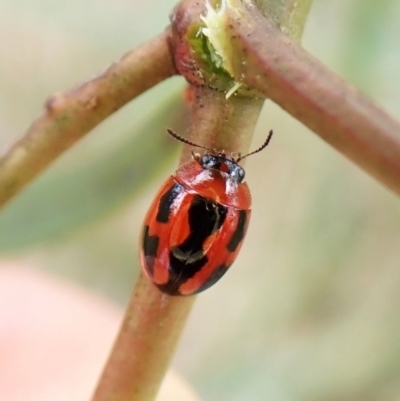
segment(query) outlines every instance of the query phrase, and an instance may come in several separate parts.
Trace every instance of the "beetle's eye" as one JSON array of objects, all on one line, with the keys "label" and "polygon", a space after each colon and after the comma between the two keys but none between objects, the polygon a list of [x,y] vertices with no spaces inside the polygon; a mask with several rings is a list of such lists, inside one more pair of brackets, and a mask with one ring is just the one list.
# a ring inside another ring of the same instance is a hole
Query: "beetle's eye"
[{"label": "beetle's eye", "polygon": [[245,170],[243,168],[239,168],[238,173],[239,178],[240,178],[242,181],[245,175]]},{"label": "beetle's eye", "polygon": [[209,164],[211,159],[211,158],[208,154],[204,154],[201,158],[201,164],[204,166]]}]

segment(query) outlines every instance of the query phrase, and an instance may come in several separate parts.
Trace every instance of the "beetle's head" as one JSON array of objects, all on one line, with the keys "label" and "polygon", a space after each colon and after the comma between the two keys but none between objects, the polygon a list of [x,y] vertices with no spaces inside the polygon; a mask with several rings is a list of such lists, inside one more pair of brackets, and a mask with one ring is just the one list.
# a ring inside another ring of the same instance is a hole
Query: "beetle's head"
[{"label": "beetle's head", "polygon": [[242,182],[245,176],[245,170],[240,166],[237,163],[233,158],[222,153],[214,154],[206,153],[202,155],[194,154],[194,159],[205,169],[216,170],[227,174],[233,180],[238,183]]},{"label": "beetle's head", "polygon": [[201,148],[209,151],[201,156],[197,154],[192,153],[194,158],[204,169],[215,170],[225,173],[233,180],[238,183],[242,182],[245,176],[245,170],[237,163],[241,160],[262,150],[268,145],[273,133],[271,129],[268,136],[264,143],[257,149],[243,156],[240,155],[236,158],[229,156],[222,152],[218,152],[213,149],[203,146],[197,144],[180,136],[170,129],[167,129],[168,134],[180,141],[188,145]]}]

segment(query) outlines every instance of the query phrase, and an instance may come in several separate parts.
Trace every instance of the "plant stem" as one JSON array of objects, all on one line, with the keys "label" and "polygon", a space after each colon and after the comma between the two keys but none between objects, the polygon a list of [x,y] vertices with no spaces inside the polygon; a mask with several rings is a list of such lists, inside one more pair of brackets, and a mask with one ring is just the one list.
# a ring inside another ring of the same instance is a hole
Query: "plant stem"
[{"label": "plant stem", "polygon": [[139,278],[128,306],[122,325],[111,354],[94,395],[92,401],[149,401],[154,399],[167,369],[174,352],[186,319],[196,297],[173,297],[163,294],[141,274]]},{"label": "plant stem", "polygon": [[120,60],[113,64],[102,74],[76,88],[54,96],[47,101],[44,112],[30,127],[24,137],[11,148],[0,160],[0,208],[43,170],[57,157],[75,143],[89,131],[107,117],[129,101],[163,80],[175,74],[175,70],[169,49],[168,43],[169,29],[151,41],[124,55]]},{"label": "plant stem", "polygon": [[[241,2],[241,12],[239,20],[237,14],[228,9],[230,21],[229,30],[237,54],[234,76],[249,86],[255,88],[275,102],[350,159],[398,194],[400,193],[400,123],[390,116],[365,96],[332,72],[274,26],[268,19],[264,18],[248,0]],[[244,64],[240,60],[247,60]]]},{"label": "plant stem", "polygon": [[293,40],[300,42],[307,16],[313,0],[283,0],[279,1],[263,0],[255,0],[253,1],[261,13]]},{"label": "plant stem", "polygon": [[[189,132],[189,138],[198,144],[229,153],[234,152],[247,153],[254,130],[257,121],[262,107],[264,103],[264,99],[236,96],[226,99],[224,93],[200,87],[192,87],[193,95],[193,110]],[[187,160],[190,156],[190,148],[185,147],[181,161]]]}]

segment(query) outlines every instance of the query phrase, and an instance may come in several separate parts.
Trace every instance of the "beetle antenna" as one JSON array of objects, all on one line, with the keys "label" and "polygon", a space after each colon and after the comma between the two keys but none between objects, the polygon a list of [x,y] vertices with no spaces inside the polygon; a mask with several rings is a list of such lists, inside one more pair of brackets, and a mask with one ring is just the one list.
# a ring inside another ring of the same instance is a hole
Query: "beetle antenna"
[{"label": "beetle antenna", "polygon": [[269,145],[269,143],[273,134],[273,132],[271,129],[267,138],[263,144],[257,149],[243,156],[238,155],[240,156],[236,159],[236,163],[237,163],[247,157],[254,154],[259,152]]},{"label": "beetle antenna", "polygon": [[191,146],[205,149],[211,151],[212,151],[211,149],[197,144],[186,139],[182,137],[175,132],[171,129],[167,128],[167,130],[168,134],[177,140]]}]

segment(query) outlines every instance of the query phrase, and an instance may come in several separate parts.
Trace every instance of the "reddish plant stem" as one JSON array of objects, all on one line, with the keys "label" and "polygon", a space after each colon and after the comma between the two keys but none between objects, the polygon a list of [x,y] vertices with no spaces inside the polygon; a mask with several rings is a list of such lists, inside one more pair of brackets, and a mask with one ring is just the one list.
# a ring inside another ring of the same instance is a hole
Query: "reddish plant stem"
[{"label": "reddish plant stem", "polygon": [[[248,152],[255,126],[264,103],[264,99],[239,96],[234,95],[226,100],[225,93],[200,87],[191,87],[192,94],[193,110],[189,132],[189,138],[198,144],[229,153],[244,153]],[[184,149],[182,162],[190,157],[190,152],[191,148],[185,147]]]},{"label": "reddish plant stem", "polygon": [[240,81],[258,90],[275,102],[297,119],[303,123],[331,145],[392,190],[400,194],[400,123],[342,79],[336,75],[296,43],[290,39],[259,13],[257,9],[246,0],[241,2],[243,6],[239,20],[235,13],[228,9],[230,21],[227,30],[232,39],[236,53],[235,76]]},{"label": "reddish plant stem", "polygon": [[154,399],[173,355],[183,327],[196,297],[173,297],[163,294],[141,274],[139,278],[130,301],[118,336],[94,395],[91,401],[149,401]]},{"label": "reddish plant stem", "polygon": [[81,138],[94,127],[111,114],[131,100],[153,86],[176,73],[170,53],[168,42],[169,29],[151,41],[126,54],[99,76],[81,85],[76,88],[54,96],[47,101],[45,111],[30,127],[24,137],[13,146],[0,160],[0,208],[43,170],[57,157]]}]

